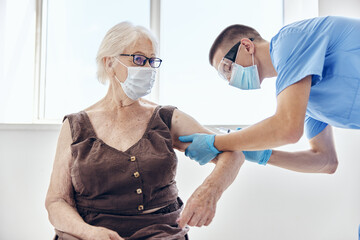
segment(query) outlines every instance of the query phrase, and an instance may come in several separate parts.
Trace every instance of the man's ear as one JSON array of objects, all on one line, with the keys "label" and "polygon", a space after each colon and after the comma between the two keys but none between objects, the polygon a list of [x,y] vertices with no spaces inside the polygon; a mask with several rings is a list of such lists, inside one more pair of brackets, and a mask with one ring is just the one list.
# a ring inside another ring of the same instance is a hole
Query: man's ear
[{"label": "man's ear", "polygon": [[255,46],[253,42],[252,40],[251,42],[251,40],[247,38],[243,38],[242,40],[241,38],[241,44],[245,47],[246,51],[250,54],[254,54],[255,50]]}]

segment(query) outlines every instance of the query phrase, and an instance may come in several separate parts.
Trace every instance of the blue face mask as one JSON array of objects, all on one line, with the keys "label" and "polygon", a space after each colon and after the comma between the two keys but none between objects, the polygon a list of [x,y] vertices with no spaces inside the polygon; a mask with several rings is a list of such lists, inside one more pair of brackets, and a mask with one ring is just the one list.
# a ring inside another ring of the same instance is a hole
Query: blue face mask
[{"label": "blue face mask", "polygon": [[229,85],[236,87],[240,89],[245,90],[260,89],[260,81],[258,73],[258,70],[256,65],[254,65],[254,58],[252,54],[252,57],[253,65],[248,67],[244,67],[240,65],[239,65],[234,62],[232,73],[229,83]]},{"label": "blue face mask", "polygon": [[242,66],[235,63],[231,78],[229,84],[230,85],[238,88],[244,90],[260,89],[260,81],[258,73],[257,66],[255,65],[247,67],[242,67]]}]

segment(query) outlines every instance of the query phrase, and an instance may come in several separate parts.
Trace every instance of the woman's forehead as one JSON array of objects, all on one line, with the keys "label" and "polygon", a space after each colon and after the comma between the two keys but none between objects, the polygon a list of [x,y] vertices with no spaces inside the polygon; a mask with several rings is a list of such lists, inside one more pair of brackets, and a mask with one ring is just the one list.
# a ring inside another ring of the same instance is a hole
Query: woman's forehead
[{"label": "woman's forehead", "polygon": [[128,51],[132,54],[136,53],[138,54],[142,54],[148,56],[154,56],[155,54],[155,50],[151,41],[147,38],[141,37],[135,43],[125,49]]}]

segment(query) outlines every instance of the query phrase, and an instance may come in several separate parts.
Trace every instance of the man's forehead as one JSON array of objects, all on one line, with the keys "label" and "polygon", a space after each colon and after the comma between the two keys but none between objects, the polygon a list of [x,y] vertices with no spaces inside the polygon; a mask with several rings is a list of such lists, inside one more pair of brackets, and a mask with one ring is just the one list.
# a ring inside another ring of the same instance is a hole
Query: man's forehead
[{"label": "man's forehead", "polygon": [[235,43],[229,42],[230,43],[226,43],[218,47],[217,51],[215,52],[212,64],[216,69],[217,67],[220,62],[225,56],[232,48],[236,42]]}]

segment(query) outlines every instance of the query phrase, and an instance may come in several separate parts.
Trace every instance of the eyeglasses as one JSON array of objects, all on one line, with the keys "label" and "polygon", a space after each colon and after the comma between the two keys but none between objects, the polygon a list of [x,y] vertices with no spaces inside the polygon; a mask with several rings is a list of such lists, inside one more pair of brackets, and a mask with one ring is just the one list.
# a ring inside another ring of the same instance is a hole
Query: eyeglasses
[{"label": "eyeglasses", "polygon": [[[240,41],[234,45],[227,53],[219,64],[217,69],[218,71],[219,76],[223,79],[227,81],[230,81],[232,73],[234,63],[236,59],[239,47],[241,43]],[[254,41],[254,38],[249,38],[249,40]]]},{"label": "eyeglasses", "polygon": [[120,56],[132,56],[133,58],[133,63],[139,66],[144,66],[148,60],[150,66],[153,68],[159,68],[161,64],[162,60],[159,58],[153,57],[149,58],[143,55],[137,54],[120,54]]}]

